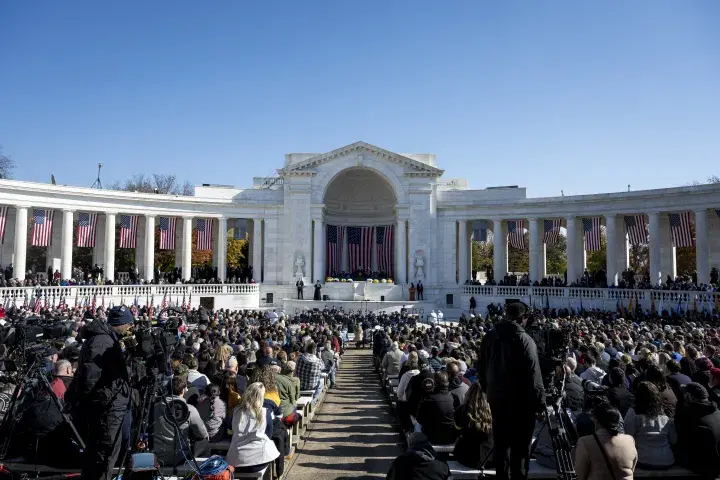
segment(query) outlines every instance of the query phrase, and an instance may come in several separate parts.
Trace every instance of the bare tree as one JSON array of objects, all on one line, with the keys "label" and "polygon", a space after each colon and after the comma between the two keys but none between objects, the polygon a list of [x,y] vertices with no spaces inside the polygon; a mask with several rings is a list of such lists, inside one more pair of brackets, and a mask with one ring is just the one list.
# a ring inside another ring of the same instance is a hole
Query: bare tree
[{"label": "bare tree", "polygon": [[181,185],[176,176],[171,174],[156,174],[148,175],[141,173],[134,174],[128,179],[123,182],[116,181],[109,186],[110,189],[127,191],[145,193],[154,193],[188,196],[194,196],[194,188],[188,181]]},{"label": "bare tree", "polygon": [[12,173],[16,166],[15,161],[8,155],[3,154],[3,148],[0,144],[0,179],[7,179],[12,178]]},{"label": "bare tree", "polygon": [[693,186],[705,184],[716,184],[720,183],[720,178],[716,175],[711,175],[713,176],[708,177],[705,182],[702,182],[695,180],[691,182],[684,185],[685,186]]}]

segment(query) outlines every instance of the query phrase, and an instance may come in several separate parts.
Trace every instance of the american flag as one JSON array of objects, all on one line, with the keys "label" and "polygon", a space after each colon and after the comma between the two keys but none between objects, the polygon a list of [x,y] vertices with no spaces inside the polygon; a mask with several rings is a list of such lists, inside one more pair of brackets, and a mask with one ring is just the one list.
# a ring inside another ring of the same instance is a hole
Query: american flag
[{"label": "american flag", "polygon": [[23,308],[27,308],[28,306],[28,302],[29,302],[27,294],[25,294],[23,305]]},{"label": "american flag", "polygon": [[544,243],[549,245],[554,244],[558,241],[561,225],[561,220],[549,220],[545,219],[544,222]]},{"label": "american flag", "polygon": [[487,236],[488,228],[487,221],[472,221],[471,226],[473,234],[473,240],[476,242],[487,242]]},{"label": "american flag", "polygon": [[669,220],[672,236],[674,247],[688,247],[693,245],[693,239],[690,228],[690,212],[683,212],[681,213],[669,213]]},{"label": "american flag", "polygon": [[95,247],[97,221],[98,213],[79,212],[78,217],[78,226],[77,247]]},{"label": "american flag", "polygon": [[354,271],[359,267],[366,271],[371,267],[372,237],[373,227],[347,227],[348,245],[349,270]]},{"label": "american flag", "polygon": [[95,313],[97,305],[96,299],[96,295],[93,295],[91,305],[92,312]]},{"label": "american flag", "polygon": [[344,226],[327,225],[327,260],[326,275],[329,276],[334,272],[339,273],[342,269],[343,243]]},{"label": "american flag", "polygon": [[389,277],[393,277],[394,255],[394,225],[388,226],[380,226],[376,227],[376,247],[377,265],[378,271],[386,273]]},{"label": "american flag", "polygon": [[197,250],[212,250],[213,240],[213,218],[206,218],[204,219],[196,219],[197,237]]},{"label": "american flag", "polygon": [[182,309],[186,309],[187,304],[186,303],[186,297],[184,294],[183,296]]},{"label": "american flag", "polygon": [[593,217],[591,218],[583,218],[582,220],[584,235],[585,251],[597,251],[601,250],[601,217]]},{"label": "american flag", "polygon": [[176,230],[176,217],[160,217],[159,224],[160,235],[159,248],[162,250],[175,250]]},{"label": "american flag", "polygon": [[648,243],[648,234],[645,222],[644,215],[633,215],[631,216],[625,216],[624,220],[630,243],[635,246]]},{"label": "american flag", "polygon": [[122,215],[120,223],[120,235],[119,248],[136,248],[137,239],[138,223],[139,216],[135,215]]},{"label": "american flag", "polygon": [[42,300],[40,295],[38,293],[38,297],[37,295],[34,306],[34,313],[36,313],[36,314],[40,312],[42,308]]},{"label": "american flag", "polygon": [[33,216],[32,245],[35,246],[48,246],[51,242],[54,211],[46,209],[33,209]]},{"label": "american flag", "polygon": [[162,303],[161,305],[161,309],[166,309],[168,305],[167,294],[166,292],[163,297]]},{"label": "american flag", "polygon": [[0,207],[0,243],[4,243],[4,237],[7,218],[8,207],[7,206],[4,206]]},{"label": "american flag", "polygon": [[517,249],[521,249],[521,250],[525,248],[524,241],[524,233],[523,220],[510,220],[507,222],[508,232],[508,239],[511,246]]}]

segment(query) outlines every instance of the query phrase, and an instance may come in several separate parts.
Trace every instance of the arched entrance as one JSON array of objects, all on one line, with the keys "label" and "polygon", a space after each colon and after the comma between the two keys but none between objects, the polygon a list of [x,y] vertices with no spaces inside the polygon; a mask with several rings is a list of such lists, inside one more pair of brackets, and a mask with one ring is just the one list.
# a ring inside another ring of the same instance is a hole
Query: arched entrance
[{"label": "arched entrance", "polygon": [[363,167],[354,167],[342,171],[332,179],[325,190],[324,203],[324,215],[327,251],[326,264],[326,275],[339,275],[343,272],[349,273],[357,278],[360,270],[366,275],[376,272],[391,278],[395,270],[396,246],[396,212],[397,198],[393,186],[385,177],[374,170]]}]

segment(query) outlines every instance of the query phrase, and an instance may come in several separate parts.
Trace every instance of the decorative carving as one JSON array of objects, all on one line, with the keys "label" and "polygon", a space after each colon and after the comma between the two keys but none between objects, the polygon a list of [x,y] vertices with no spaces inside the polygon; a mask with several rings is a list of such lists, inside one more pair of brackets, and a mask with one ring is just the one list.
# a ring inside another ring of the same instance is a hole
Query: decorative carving
[{"label": "decorative carving", "polygon": [[296,255],[294,265],[294,277],[305,277],[305,272],[304,268],[305,266],[305,260],[302,254],[298,252]]},{"label": "decorative carving", "polygon": [[415,266],[415,278],[418,280],[425,280],[425,272],[424,270],[425,266],[424,251],[419,249],[415,251],[414,268]]}]

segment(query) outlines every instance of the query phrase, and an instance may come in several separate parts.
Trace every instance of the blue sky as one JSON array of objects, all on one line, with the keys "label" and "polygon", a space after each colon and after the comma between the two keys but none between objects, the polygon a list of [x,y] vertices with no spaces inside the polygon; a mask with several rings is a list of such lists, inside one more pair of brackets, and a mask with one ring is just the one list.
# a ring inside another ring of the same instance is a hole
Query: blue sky
[{"label": "blue sky", "polygon": [[647,0],[587,2],[567,1],[308,1],[128,1],[117,2],[8,0],[0,3],[0,145],[17,161],[16,179],[46,182],[52,172],[62,184],[91,185],[97,162],[104,162],[104,183],[138,173],[172,173],[192,183],[219,183],[250,187],[252,177],[269,175],[289,152],[323,152],[360,140],[397,152],[434,153],[446,177],[466,177],[473,188],[512,184],[527,186],[529,196],[590,193],[673,186],[720,173],[720,1]]}]

